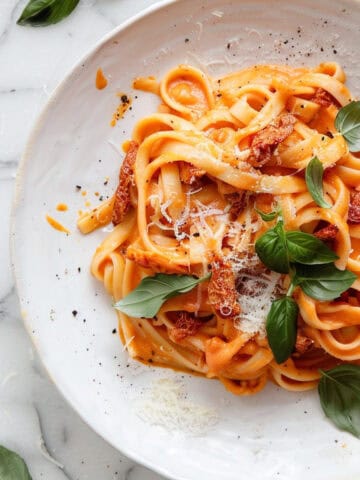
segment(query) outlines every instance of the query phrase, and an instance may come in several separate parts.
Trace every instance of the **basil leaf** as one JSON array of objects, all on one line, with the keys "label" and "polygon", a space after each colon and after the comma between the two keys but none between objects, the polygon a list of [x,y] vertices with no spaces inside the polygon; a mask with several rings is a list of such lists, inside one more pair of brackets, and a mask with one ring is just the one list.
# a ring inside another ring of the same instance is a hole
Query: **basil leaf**
[{"label": "basil leaf", "polygon": [[293,283],[300,286],[304,293],[312,298],[325,301],[334,299],[349,288],[357,278],[355,274],[347,270],[338,270],[334,264],[308,266],[297,264],[294,266],[296,271]]},{"label": "basil leaf", "polygon": [[289,358],[295,346],[297,331],[297,326],[298,306],[294,299],[288,296],[286,296],[273,302],[266,320],[266,329],[268,341],[277,363],[282,363]]},{"label": "basil leaf", "polygon": [[262,211],[255,208],[255,211],[259,214],[263,221],[268,222],[273,220],[278,216],[279,212],[278,210],[275,210],[269,213],[262,212]]},{"label": "basil leaf", "polygon": [[360,152],[360,101],[352,101],[347,105],[340,109],[335,119],[335,127],[343,136],[347,142],[350,152]]},{"label": "basil leaf", "polygon": [[322,375],[318,387],[321,405],[326,416],[332,420],[339,429],[347,431],[360,439],[360,366],[345,364],[326,371],[319,370]]},{"label": "basil leaf", "polygon": [[289,253],[290,261],[308,265],[332,263],[339,258],[326,244],[313,235],[298,231],[290,231],[286,233],[287,246]]},{"label": "basil leaf", "polygon": [[316,204],[323,208],[330,208],[332,205],[325,201],[323,195],[323,165],[317,157],[313,157],[311,161],[308,164],[305,171],[305,179],[308,190]]},{"label": "basil leaf", "polygon": [[139,285],[131,292],[121,300],[113,305],[116,309],[132,317],[141,318],[153,318],[157,313],[165,301],[179,294],[188,292],[200,283],[210,278],[211,274],[201,278],[197,278],[187,275],[165,274],[159,273],[155,275],[143,278]]},{"label": "basil leaf", "polygon": [[281,273],[289,273],[289,261],[286,243],[286,239],[282,221],[279,221],[275,227],[266,232],[256,241],[255,246],[256,253],[264,264],[271,270]]},{"label": "basil leaf", "polygon": [[28,469],[23,459],[19,455],[12,451],[0,445],[0,480],[32,480]]},{"label": "basil leaf", "polygon": [[59,22],[71,14],[79,2],[79,0],[30,0],[26,6],[17,22],[18,25],[45,26]]}]

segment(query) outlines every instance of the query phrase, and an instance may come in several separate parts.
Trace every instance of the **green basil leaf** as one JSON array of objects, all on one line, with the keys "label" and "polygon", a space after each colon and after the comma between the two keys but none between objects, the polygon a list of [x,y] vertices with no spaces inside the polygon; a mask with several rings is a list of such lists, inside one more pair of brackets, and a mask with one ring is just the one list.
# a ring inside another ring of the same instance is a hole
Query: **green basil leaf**
[{"label": "green basil leaf", "polygon": [[17,22],[20,25],[45,26],[56,23],[62,20],[72,13],[72,12],[76,7],[80,0],[30,0],[26,6]]},{"label": "green basil leaf", "polygon": [[286,233],[287,246],[289,253],[290,261],[308,265],[323,264],[331,263],[339,258],[326,244],[313,235],[298,231],[290,231]]},{"label": "green basil leaf", "polygon": [[273,301],[266,321],[266,329],[268,341],[277,363],[282,363],[289,358],[295,346],[297,331],[297,326],[298,306],[294,299],[288,296]]},{"label": "green basil leaf", "polygon": [[0,445],[0,480],[32,480],[28,469],[23,459],[19,455],[12,451]]},{"label": "green basil leaf", "polygon": [[268,222],[273,220],[279,215],[279,211],[277,210],[275,210],[269,213],[262,212],[262,211],[255,208],[255,211],[259,214],[263,221]]},{"label": "green basil leaf", "polygon": [[330,208],[332,205],[325,201],[323,195],[323,165],[317,157],[313,157],[311,161],[308,164],[305,171],[305,179],[308,190],[316,204],[323,208]]},{"label": "green basil leaf", "polygon": [[159,273],[157,275],[145,277],[136,288],[121,300],[113,305],[116,309],[132,317],[141,318],[153,318],[157,313],[165,301],[179,294],[188,292],[200,283],[210,278],[211,274],[201,278],[197,278],[187,275],[165,274]]},{"label": "green basil leaf", "polygon": [[266,232],[256,241],[255,246],[256,253],[264,264],[271,270],[281,273],[289,273],[289,262],[288,253],[286,245],[286,239],[282,221],[279,221],[275,227]]},{"label": "green basil leaf", "polygon": [[326,371],[319,370],[322,375],[318,387],[321,405],[326,416],[331,419],[340,430],[344,430],[349,432],[360,439],[360,366],[345,364]]},{"label": "green basil leaf", "polygon": [[296,271],[293,283],[300,286],[304,293],[312,298],[323,301],[331,300],[336,298],[342,293],[352,286],[352,285],[357,278],[357,276],[349,270],[338,270],[334,264],[318,265],[311,266],[296,264],[294,266]]},{"label": "green basil leaf", "polygon": [[335,120],[335,127],[343,136],[347,142],[350,152],[360,152],[360,101],[352,101],[347,105],[339,110]]}]

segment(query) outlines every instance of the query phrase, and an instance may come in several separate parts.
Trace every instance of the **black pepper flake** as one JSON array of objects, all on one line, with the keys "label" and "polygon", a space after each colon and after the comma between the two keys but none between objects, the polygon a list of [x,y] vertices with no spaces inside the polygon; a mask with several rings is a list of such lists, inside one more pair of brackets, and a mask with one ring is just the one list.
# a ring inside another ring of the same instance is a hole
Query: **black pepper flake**
[{"label": "black pepper flake", "polygon": [[107,179],[104,183],[105,187],[108,183],[108,180]]},{"label": "black pepper flake", "polygon": [[117,332],[116,328],[115,327],[112,331],[112,334],[116,334]]},{"label": "black pepper flake", "polygon": [[103,201],[103,197],[102,194],[99,198],[99,201],[102,202]]},{"label": "black pepper flake", "polygon": [[82,189],[83,188],[79,185],[76,185],[76,190],[78,190],[78,191]]},{"label": "black pepper flake", "polygon": [[125,95],[125,94],[121,96],[121,100],[123,104],[127,104],[129,103],[129,99],[127,95]]},{"label": "black pepper flake", "polygon": [[320,49],[321,52],[324,52],[324,48],[322,46]]},{"label": "black pepper flake", "polygon": [[76,317],[78,313],[77,310],[73,310],[72,313],[73,316]]},{"label": "black pepper flake", "polygon": [[337,50],[335,49],[334,48],[333,52],[336,56],[337,53]]},{"label": "black pepper flake", "polygon": [[185,43],[188,43],[190,41],[189,38],[185,38]]},{"label": "black pepper flake", "polygon": [[77,270],[79,274],[81,271],[81,267],[78,267]]},{"label": "black pepper flake", "polygon": [[231,45],[229,42],[227,45],[227,49],[229,50],[231,46]]},{"label": "black pepper flake", "polygon": [[199,237],[200,235],[200,233],[198,232],[196,232],[191,236],[195,237]]}]

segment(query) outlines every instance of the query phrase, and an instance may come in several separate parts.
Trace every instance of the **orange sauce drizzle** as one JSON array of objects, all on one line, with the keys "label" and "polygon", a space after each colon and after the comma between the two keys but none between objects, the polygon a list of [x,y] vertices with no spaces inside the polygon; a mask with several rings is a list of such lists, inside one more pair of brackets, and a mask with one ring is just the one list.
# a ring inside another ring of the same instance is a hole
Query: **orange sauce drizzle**
[{"label": "orange sauce drizzle", "polygon": [[108,85],[108,81],[103,72],[101,68],[100,68],[97,70],[96,77],[95,85],[96,83],[96,88],[100,90],[104,89]]},{"label": "orange sauce drizzle", "polygon": [[65,227],[56,220],[50,216],[48,215],[46,215],[46,219],[50,226],[59,231],[68,234],[72,233]]},{"label": "orange sauce drizzle", "polygon": [[117,96],[119,97],[121,101],[113,115],[110,124],[113,128],[114,127],[119,119],[123,118],[125,113],[131,105],[132,100],[131,99],[127,94],[122,93],[118,93]]},{"label": "orange sauce drizzle", "polygon": [[60,203],[56,206],[56,210],[61,211],[66,211],[68,210],[68,206],[64,203]]}]

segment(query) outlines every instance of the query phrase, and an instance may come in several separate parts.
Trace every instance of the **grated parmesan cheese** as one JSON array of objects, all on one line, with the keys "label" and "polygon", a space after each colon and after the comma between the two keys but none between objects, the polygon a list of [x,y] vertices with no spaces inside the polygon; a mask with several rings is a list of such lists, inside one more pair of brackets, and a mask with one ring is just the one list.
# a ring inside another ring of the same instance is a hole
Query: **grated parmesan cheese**
[{"label": "grated parmesan cheese", "polygon": [[258,270],[261,263],[259,257],[255,254],[248,255],[244,252],[240,252],[236,253],[232,252],[225,259],[231,266],[236,278],[237,296],[237,300],[241,308],[241,312],[235,320],[235,327],[245,333],[252,335],[258,334],[265,336],[265,328],[266,318],[271,306],[272,301],[279,297],[284,291],[282,284],[282,275],[268,270]]},{"label": "grated parmesan cheese", "polygon": [[129,350],[128,349],[128,348],[132,342],[135,338],[135,335],[134,335],[128,339],[124,344],[123,347],[123,351]]},{"label": "grated parmesan cheese", "polygon": [[224,12],[219,10],[215,10],[211,12],[212,15],[217,17],[222,18],[224,14]]},{"label": "grated parmesan cheese", "polygon": [[163,216],[170,224],[174,222],[173,221],[172,218],[168,215],[167,211],[166,211],[169,206],[173,203],[173,199],[170,199],[165,202],[166,203],[160,204],[160,210]]},{"label": "grated parmesan cheese", "polygon": [[241,275],[241,293],[238,292],[237,299],[241,307],[241,313],[235,321],[235,327],[245,333],[252,334],[260,333],[260,336],[265,336],[265,328],[266,318],[269,312],[272,303],[279,295],[279,282],[281,275],[271,271],[269,274],[254,275],[246,274]]},{"label": "grated parmesan cheese", "polygon": [[168,378],[163,378],[154,382],[150,391],[146,393],[144,398],[136,404],[136,413],[142,420],[151,425],[155,425],[163,427],[169,431],[178,431],[196,436],[203,434],[214,426],[219,421],[219,414],[212,408],[194,403],[186,399],[183,385]]}]

